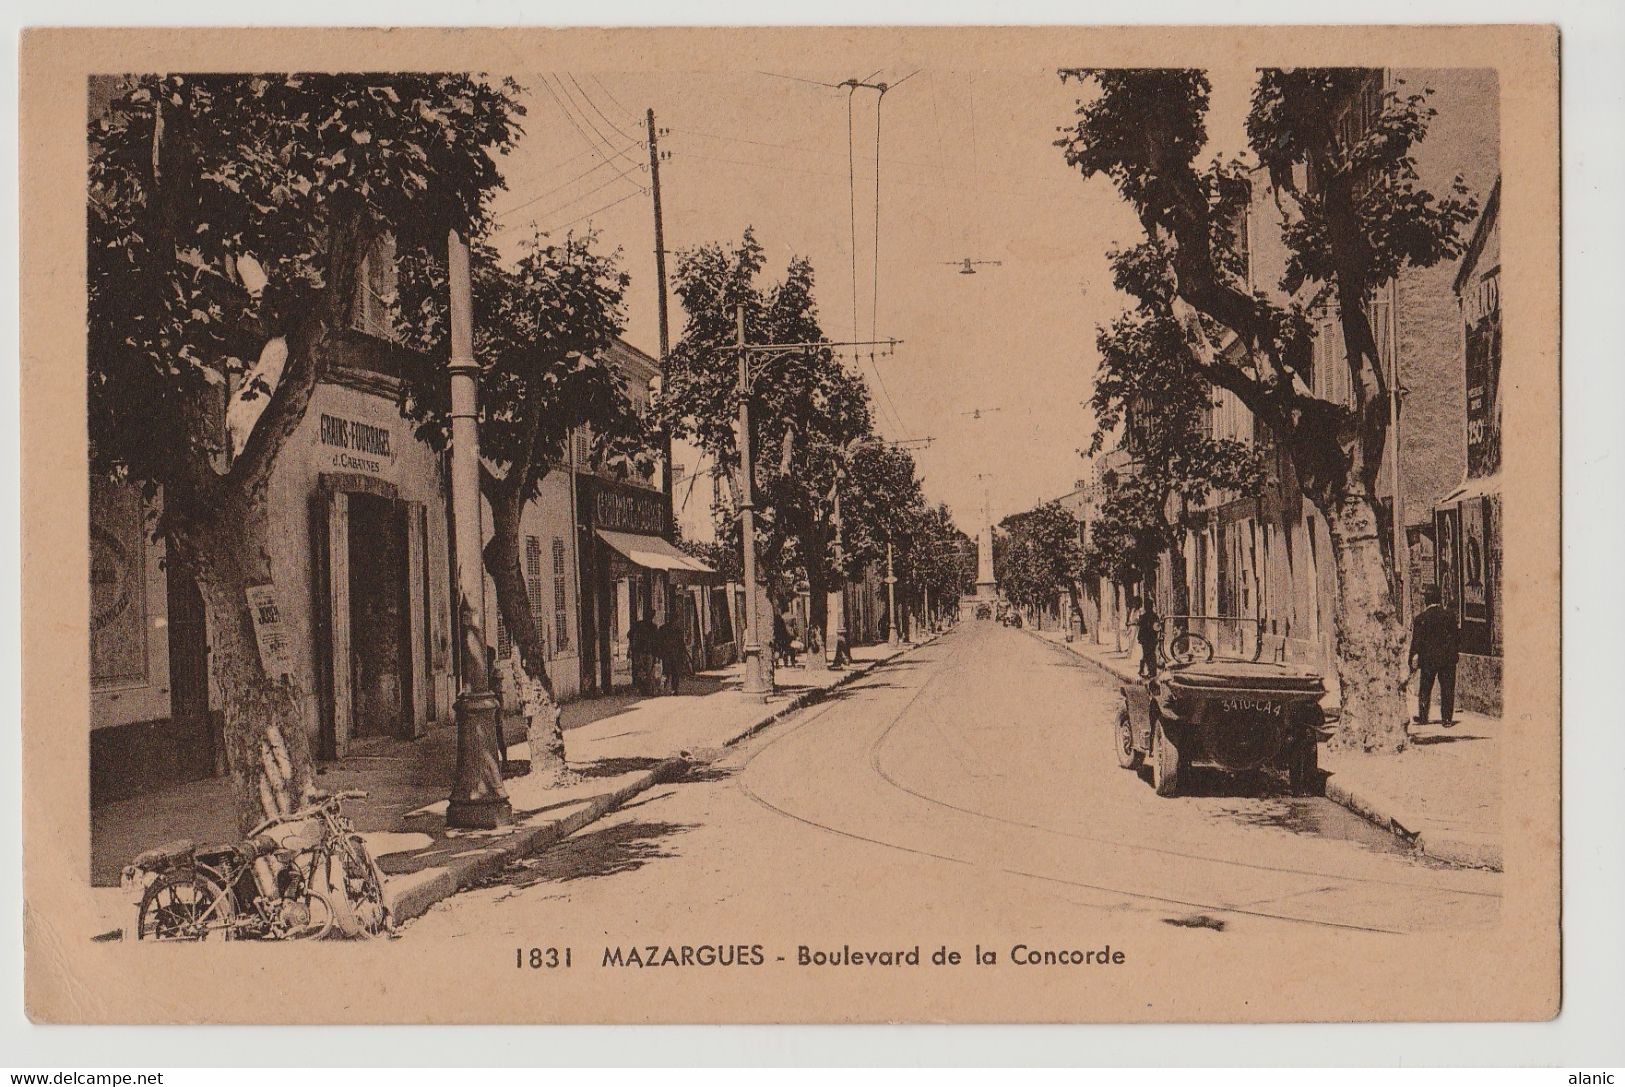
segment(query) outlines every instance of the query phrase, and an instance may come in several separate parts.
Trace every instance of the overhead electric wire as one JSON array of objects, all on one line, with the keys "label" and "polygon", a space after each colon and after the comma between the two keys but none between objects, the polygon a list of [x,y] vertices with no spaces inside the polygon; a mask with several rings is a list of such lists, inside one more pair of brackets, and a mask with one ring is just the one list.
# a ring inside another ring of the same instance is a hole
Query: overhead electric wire
[{"label": "overhead electric wire", "polygon": [[859,341],[859,314],[857,300],[857,263],[856,240],[855,179],[854,101],[856,85],[848,87],[848,124],[849,194],[851,277],[851,300],[853,331],[852,338],[854,342]]},{"label": "overhead electric wire", "polygon": [[[855,137],[854,100],[858,82],[853,80],[847,84],[848,93],[849,237],[851,257],[853,341],[859,340],[860,312],[858,308],[857,293],[856,211],[855,200]],[[887,388],[872,350],[869,356],[870,370],[899,434],[906,437],[909,430],[904,425]],[[879,184],[878,164],[879,152],[879,109],[877,104],[876,156],[877,160],[876,192],[877,196],[875,247],[875,276],[874,299],[878,298],[878,206]],[[872,318],[871,339],[878,339],[874,326],[876,306],[872,305]]]},{"label": "overhead electric wire", "polygon": [[[574,113],[548,82],[545,75],[541,82],[560,110],[585,144],[590,148],[620,176],[642,189],[642,184],[629,175],[617,164],[603,152],[576,119]],[[613,144],[610,150],[614,153]]]},{"label": "overhead electric wire", "polygon": [[627,108],[613,93],[608,87],[596,74],[588,73],[588,78],[600,88],[613,104],[617,108],[628,118],[635,122],[638,116],[636,112]]},{"label": "overhead electric wire", "polygon": [[776,78],[800,82],[833,89],[844,89],[843,84],[834,84],[792,75],[756,70],[756,74]]},{"label": "overhead electric wire", "polygon": [[647,190],[640,190],[626,194],[568,222],[545,228],[543,233],[549,233],[569,228],[602,212],[643,194]]},{"label": "overhead electric wire", "polygon": [[[608,163],[600,158],[593,166],[572,178],[518,204],[494,213],[495,218],[500,219],[528,207],[602,169]],[[586,195],[598,191],[599,187],[591,190]],[[552,214],[551,210],[542,214]],[[616,178],[610,178],[611,183]],[[582,154],[592,153],[588,151]]]},{"label": "overhead electric wire", "polygon": [[565,72],[566,76],[570,79],[571,84],[576,88],[581,97],[597,115],[618,134],[635,146],[641,146],[641,140],[628,134],[617,126],[597,105],[571,73]]},{"label": "overhead electric wire", "polygon": [[[613,155],[627,160],[640,169],[647,169],[640,157],[631,156],[628,148],[617,148],[614,140],[604,135],[584,109],[577,104],[562,80],[555,74],[552,79],[557,86],[557,91],[562,94],[579,119],[587,124],[597,138]],[[630,146],[636,146],[638,142],[634,140]]]},{"label": "overhead electric wire", "polygon": [[[981,177],[1039,184],[1063,184],[1076,179],[1067,177],[1045,178],[1036,176],[985,171],[952,169],[936,163],[886,157],[883,161],[894,169],[902,168],[926,171],[935,178],[955,176],[970,178]],[[670,131],[679,135],[691,135],[719,141],[786,151],[821,158],[829,156],[830,152],[812,147],[764,141],[671,125]],[[893,177],[893,183],[909,186],[955,190],[1028,198],[1034,194],[1008,189],[925,178]],[[728,164],[781,170],[812,176],[839,176],[838,172],[757,161],[732,159],[700,152],[684,151],[685,156]]]},{"label": "overhead electric wire", "polygon": [[611,177],[581,193],[551,207],[545,211],[538,213],[537,218],[545,219],[585,200],[620,180],[616,177]]}]

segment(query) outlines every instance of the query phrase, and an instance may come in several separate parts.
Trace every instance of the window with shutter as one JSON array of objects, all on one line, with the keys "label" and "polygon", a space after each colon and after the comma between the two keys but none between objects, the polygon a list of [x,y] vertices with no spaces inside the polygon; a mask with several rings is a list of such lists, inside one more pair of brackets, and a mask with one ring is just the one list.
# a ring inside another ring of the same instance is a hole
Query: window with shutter
[{"label": "window with shutter", "polygon": [[534,536],[527,536],[525,565],[527,596],[532,619],[545,640],[546,624],[544,620],[544,609],[542,595],[541,549],[539,539]]},{"label": "window with shutter", "polygon": [[552,543],[553,571],[553,591],[555,644],[559,652],[568,651],[570,644],[566,605],[566,555],[564,541],[560,538],[553,538]]}]

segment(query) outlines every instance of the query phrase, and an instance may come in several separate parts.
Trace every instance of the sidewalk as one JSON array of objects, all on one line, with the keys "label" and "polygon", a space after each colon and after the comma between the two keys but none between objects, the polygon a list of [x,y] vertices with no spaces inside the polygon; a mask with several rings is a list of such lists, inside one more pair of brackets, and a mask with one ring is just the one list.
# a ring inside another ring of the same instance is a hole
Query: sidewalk
[{"label": "sidewalk", "polygon": [[[1458,725],[1448,730],[1437,724],[1411,727],[1411,746],[1399,756],[1370,755],[1322,747],[1321,769],[1327,773],[1326,797],[1415,845],[1420,852],[1451,864],[1502,870],[1500,768],[1498,743],[1499,719],[1457,710]],[[1068,643],[1060,631],[1033,631],[1034,635],[1078,655],[1125,681],[1135,681],[1138,664],[1136,651],[1095,644],[1081,639]]]},{"label": "sidewalk", "polygon": [[[627,693],[573,701],[563,706],[566,751],[582,781],[566,788],[545,788],[539,779],[517,778],[506,781],[516,825],[496,831],[458,831],[444,827],[444,813],[455,770],[456,736],[453,726],[438,727],[417,741],[397,741],[319,769],[318,786],[330,791],[362,787],[370,795],[345,807],[387,874],[386,895],[398,922],[419,915],[433,903],[499,870],[508,862],[569,835],[661,781],[672,779],[785,715],[810,704],[912,648],[880,645],[854,649],[854,667],[841,672],[801,668],[777,669],[778,693],[768,703],[740,692],[740,665],[704,672],[685,681],[683,694],[646,698]],[[102,932],[128,927],[134,909],[117,886],[120,870],[138,852],[169,840],[230,841],[234,831],[228,778],[214,778],[92,809],[91,880]],[[506,722],[510,759],[527,758],[523,721],[515,716]]]}]

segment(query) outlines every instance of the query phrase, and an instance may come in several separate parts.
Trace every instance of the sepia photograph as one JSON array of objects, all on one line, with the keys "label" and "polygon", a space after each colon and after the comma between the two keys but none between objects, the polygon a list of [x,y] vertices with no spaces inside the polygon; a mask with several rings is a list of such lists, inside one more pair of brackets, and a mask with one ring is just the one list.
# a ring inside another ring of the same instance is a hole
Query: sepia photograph
[{"label": "sepia photograph", "polygon": [[1175,1022],[1549,1019],[1560,1010],[1556,32],[1530,27],[1388,28],[351,31],[35,31],[23,39],[23,155],[24,281],[72,285],[24,312],[24,455],[47,471],[24,485],[31,599],[24,723],[27,1008],[45,1022]]}]

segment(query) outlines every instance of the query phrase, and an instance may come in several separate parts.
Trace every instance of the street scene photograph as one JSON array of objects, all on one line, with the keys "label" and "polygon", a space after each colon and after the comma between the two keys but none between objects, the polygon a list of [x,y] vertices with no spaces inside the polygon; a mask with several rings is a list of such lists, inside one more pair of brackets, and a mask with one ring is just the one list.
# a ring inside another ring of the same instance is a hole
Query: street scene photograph
[{"label": "street scene photograph", "polygon": [[[47,973],[38,998],[68,1018],[256,1022],[218,967],[298,962],[377,981],[369,997],[268,998],[262,1021],[1048,1021],[1550,1017],[1557,999],[1555,810],[1555,612],[1520,606],[1557,558],[1515,518],[1556,434],[1503,442],[1503,389],[1541,406],[1556,369],[1545,327],[1516,329],[1504,381],[1502,302],[1552,284],[1502,276],[1504,170],[1510,254],[1532,236],[1509,134],[1537,95],[1471,35],[1354,64],[1290,66],[1290,48],[1098,67],[1076,36],[1017,59],[875,37],[859,47],[787,31],[765,47],[685,66],[680,44],[486,49],[483,64],[263,64],[95,68],[84,82],[84,411],[88,629],[78,811],[88,835],[69,855],[87,907],[52,937],[116,964],[120,982],[68,1013]],[[459,971],[490,991],[455,1012],[417,999]],[[1540,35],[1508,33],[1521,55],[1543,56]]]}]

